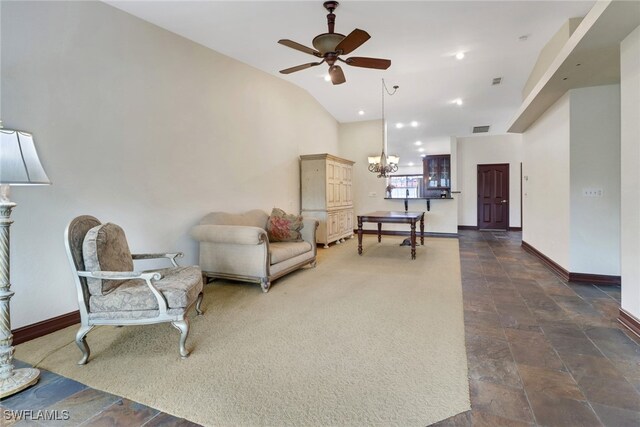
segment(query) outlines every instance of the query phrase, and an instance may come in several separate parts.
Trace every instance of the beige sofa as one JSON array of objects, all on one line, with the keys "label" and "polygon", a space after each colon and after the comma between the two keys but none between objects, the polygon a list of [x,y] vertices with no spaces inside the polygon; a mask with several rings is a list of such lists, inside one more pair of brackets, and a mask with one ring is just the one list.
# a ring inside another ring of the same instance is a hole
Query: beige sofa
[{"label": "beige sofa", "polygon": [[303,242],[270,242],[265,231],[269,215],[260,210],[253,210],[242,214],[235,214],[220,212],[214,212],[205,216],[198,225],[191,230],[192,237],[200,242],[200,264],[204,278],[223,278],[260,283],[263,292],[268,292],[272,281],[284,275],[308,264],[316,266],[316,236],[317,220],[311,218],[302,220],[304,225],[301,231]]}]

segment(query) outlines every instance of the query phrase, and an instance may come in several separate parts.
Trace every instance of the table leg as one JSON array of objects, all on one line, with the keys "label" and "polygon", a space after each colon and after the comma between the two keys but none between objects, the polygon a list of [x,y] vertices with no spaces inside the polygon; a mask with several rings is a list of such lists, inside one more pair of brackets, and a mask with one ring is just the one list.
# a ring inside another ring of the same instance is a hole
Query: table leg
[{"label": "table leg", "polygon": [[380,244],[381,240],[381,234],[382,224],[380,223],[377,224],[378,228],[378,241]]},{"label": "table leg", "polygon": [[415,220],[411,220],[411,258],[412,260],[416,259],[416,225]]},{"label": "table leg", "polygon": [[358,238],[358,254],[361,255],[362,255],[362,236],[363,232],[362,227],[362,220],[359,216],[358,218],[358,232],[357,230]]},{"label": "table leg", "polygon": [[424,245],[424,214],[421,216],[420,223],[421,241],[421,245]]}]

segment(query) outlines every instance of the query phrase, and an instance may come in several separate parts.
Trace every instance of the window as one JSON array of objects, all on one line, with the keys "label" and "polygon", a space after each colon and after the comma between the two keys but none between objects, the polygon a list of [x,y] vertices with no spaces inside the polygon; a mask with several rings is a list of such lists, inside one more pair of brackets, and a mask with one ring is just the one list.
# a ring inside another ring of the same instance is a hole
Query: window
[{"label": "window", "polygon": [[395,175],[388,178],[387,177],[386,198],[417,198],[421,197],[421,190],[423,178],[423,175]]}]

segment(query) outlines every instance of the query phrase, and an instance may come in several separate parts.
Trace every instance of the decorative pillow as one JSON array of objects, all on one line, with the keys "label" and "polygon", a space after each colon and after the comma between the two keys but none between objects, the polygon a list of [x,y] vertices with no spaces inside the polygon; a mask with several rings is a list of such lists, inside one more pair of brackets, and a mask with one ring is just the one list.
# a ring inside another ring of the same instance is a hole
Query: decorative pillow
[{"label": "decorative pillow", "polygon": [[282,209],[274,208],[267,222],[267,234],[270,242],[302,241],[302,237],[300,231],[303,227],[303,220],[302,216],[296,215],[288,215]]},{"label": "decorative pillow", "polygon": [[[126,272],[133,271],[133,261],[131,253],[129,249],[124,231],[117,224],[107,223],[95,227],[89,230],[86,235],[83,242],[83,255],[86,271],[92,272],[101,271],[115,271]],[[87,278],[87,284],[91,295],[103,295],[116,288],[126,280],[104,280],[91,278]]]}]

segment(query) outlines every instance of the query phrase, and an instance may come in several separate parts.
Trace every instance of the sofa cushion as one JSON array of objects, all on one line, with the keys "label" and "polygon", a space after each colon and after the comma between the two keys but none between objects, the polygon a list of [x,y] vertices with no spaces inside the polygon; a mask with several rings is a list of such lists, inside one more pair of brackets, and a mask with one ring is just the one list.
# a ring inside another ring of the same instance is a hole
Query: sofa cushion
[{"label": "sofa cushion", "polygon": [[267,223],[267,234],[270,242],[283,242],[302,241],[302,237],[300,231],[303,227],[303,216],[286,214],[283,210],[274,207]]},{"label": "sofa cushion", "polygon": [[[139,310],[158,310],[158,304],[156,298],[144,280],[137,279],[126,281],[107,295],[94,295],[90,297],[90,312],[134,311]],[[153,282],[156,287],[164,296],[170,309],[185,308],[193,303],[203,288],[201,269],[195,265],[186,267],[178,267],[156,270],[164,276],[160,280]]]},{"label": "sofa cushion", "polygon": [[[133,271],[133,260],[128,245],[124,231],[118,225],[110,223],[106,223],[97,226],[89,230],[85,236],[83,243],[83,256],[86,271],[92,272],[105,271],[111,271],[126,272]],[[108,293],[122,284],[125,280],[104,280],[92,278],[87,278],[87,284],[91,295],[102,295]]]},{"label": "sofa cushion", "polygon": [[266,229],[268,216],[263,210],[252,210],[244,213],[213,212],[206,215],[200,222],[201,225],[227,225],[250,226]]},{"label": "sofa cushion", "polygon": [[272,243],[269,245],[271,261],[271,265],[276,264],[312,250],[311,244],[305,241],[299,242],[280,242]]}]

